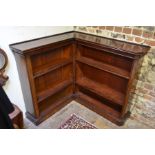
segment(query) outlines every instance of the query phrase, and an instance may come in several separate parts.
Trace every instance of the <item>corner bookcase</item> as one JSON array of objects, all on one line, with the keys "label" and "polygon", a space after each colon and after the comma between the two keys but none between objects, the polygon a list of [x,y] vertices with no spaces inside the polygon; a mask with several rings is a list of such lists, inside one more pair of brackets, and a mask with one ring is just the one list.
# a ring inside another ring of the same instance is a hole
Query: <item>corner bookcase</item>
[{"label": "corner bookcase", "polygon": [[10,45],[10,46],[15,56],[19,73],[23,93],[27,111],[26,114],[29,119],[36,124],[39,124],[71,101],[74,100],[82,104],[113,122],[122,126],[126,118],[130,115],[128,99],[133,79],[140,59],[150,48],[147,46],[138,45],[91,35],[77,32],[69,32],[61,34],[14,44]]}]

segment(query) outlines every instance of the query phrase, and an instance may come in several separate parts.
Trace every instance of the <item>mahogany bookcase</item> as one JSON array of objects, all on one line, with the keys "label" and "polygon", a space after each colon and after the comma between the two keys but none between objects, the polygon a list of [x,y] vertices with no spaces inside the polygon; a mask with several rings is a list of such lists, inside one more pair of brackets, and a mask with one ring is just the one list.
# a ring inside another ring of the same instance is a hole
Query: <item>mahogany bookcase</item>
[{"label": "mahogany bookcase", "polygon": [[149,46],[140,45],[92,35],[73,31],[60,34],[36,39],[18,43],[11,44],[10,47],[14,54],[16,61],[26,106],[26,117],[37,125],[59,110],[61,108],[73,100],[75,100],[101,115],[119,126],[124,124],[126,118],[130,115],[128,98],[129,98],[130,89],[139,63],[140,58],[146,54],[150,48]]}]

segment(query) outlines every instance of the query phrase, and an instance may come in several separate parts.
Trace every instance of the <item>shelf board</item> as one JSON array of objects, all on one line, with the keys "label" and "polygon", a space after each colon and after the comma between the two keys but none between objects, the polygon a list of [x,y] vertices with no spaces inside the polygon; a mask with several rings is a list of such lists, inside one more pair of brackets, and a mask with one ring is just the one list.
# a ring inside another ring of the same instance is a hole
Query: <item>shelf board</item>
[{"label": "shelf board", "polygon": [[128,79],[130,78],[130,73],[127,71],[117,67],[101,62],[94,60],[90,58],[82,57],[78,58],[76,58],[77,61],[88,65],[92,67],[94,67],[101,70],[105,71],[118,76],[123,78]]},{"label": "shelf board", "polygon": [[51,96],[63,89],[72,84],[72,80],[68,80],[64,81],[57,85],[51,88],[47,89],[44,91],[40,93],[38,93],[37,98],[39,103],[40,102],[41,102]]},{"label": "shelf board", "polygon": [[125,100],[125,96],[124,94],[117,91],[107,86],[108,85],[98,83],[87,78],[84,77],[76,81],[76,84],[86,89],[87,89],[92,92],[112,102],[121,106],[123,105]]},{"label": "shelf board", "polygon": [[59,60],[56,60],[51,63],[46,64],[38,67],[35,69],[34,68],[34,73],[33,77],[36,78],[41,76],[54,70],[61,67],[66,65],[72,63],[72,59],[63,59]]},{"label": "shelf board", "polygon": [[88,103],[90,107],[90,104],[92,108],[95,109],[99,109],[101,112],[102,113],[108,114],[112,116],[112,117],[116,117],[119,118],[121,114],[120,112],[110,107],[103,103],[102,103],[99,101],[83,93],[79,92],[77,93],[77,97],[78,97],[83,100],[84,100],[87,105]]},{"label": "shelf board", "polygon": [[53,114],[54,113],[58,110],[56,109],[60,109],[60,107],[62,107],[71,101],[72,101],[72,99],[73,95],[71,94],[68,95],[64,97],[59,100],[58,100],[53,104],[49,105],[48,108],[44,108],[40,107],[40,111],[41,117],[44,116],[45,116],[50,113],[51,113],[51,110]]}]

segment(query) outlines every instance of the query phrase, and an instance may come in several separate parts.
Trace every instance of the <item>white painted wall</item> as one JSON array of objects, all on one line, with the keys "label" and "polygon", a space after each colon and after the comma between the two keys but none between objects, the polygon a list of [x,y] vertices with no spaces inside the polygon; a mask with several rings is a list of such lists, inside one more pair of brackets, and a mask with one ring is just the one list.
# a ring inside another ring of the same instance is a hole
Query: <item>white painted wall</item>
[{"label": "white painted wall", "polygon": [[0,48],[1,48],[7,53],[9,61],[9,63],[6,70],[6,74],[9,76],[9,80],[4,88],[8,96],[12,102],[19,106],[24,113],[25,113],[25,105],[22,92],[18,74],[15,60],[12,52],[9,48],[9,44],[27,40],[45,36],[51,35],[64,32],[71,31],[73,30],[73,27],[69,26],[53,26],[49,27],[50,26],[46,27],[0,27]]}]

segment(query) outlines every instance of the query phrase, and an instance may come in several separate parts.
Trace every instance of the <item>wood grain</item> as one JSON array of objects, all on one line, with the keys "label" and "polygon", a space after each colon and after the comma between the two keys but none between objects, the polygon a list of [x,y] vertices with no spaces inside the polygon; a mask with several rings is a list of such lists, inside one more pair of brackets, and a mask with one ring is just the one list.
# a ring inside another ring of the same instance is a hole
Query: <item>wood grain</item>
[{"label": "wood grain", "polygon": [[78,32],[69,32],[65,33],[46,37],[14,44],[10,45],[10,47],[14,53],[16,60],[26,106],[26,114],[29,119],[37,125],[49,117],[65,105],[74,99],[113,122],[119,125],[122,125],[127,117],[129,117],[128,100],[132,83],[137,69],[137,64],[140,58],[146,54],[151,47],[134,44],[106,38]]}]

